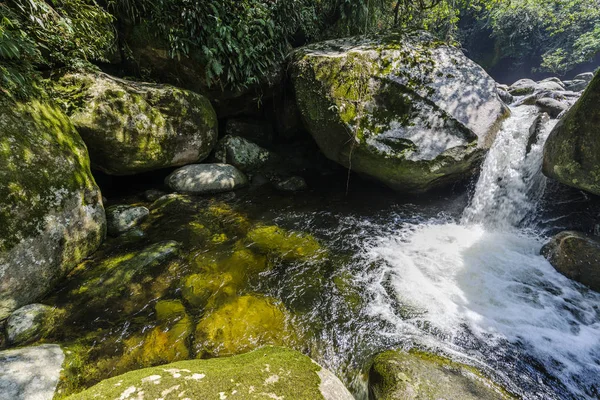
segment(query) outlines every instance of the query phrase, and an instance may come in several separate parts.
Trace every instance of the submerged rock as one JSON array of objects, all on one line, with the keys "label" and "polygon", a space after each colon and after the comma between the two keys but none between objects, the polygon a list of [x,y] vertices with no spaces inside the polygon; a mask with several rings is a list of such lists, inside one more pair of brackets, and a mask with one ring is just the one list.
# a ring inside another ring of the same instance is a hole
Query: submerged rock
[{"label": "submerged rock", "polygon": [[587,191],[600,196],[600,73],[594,79],[580,98],[559,121],[550,134],[545,144],[544,150],[543,171],[545,175],[567,185]]},{"label": "submerged rock", "polygon": [[583,284],[595,291],[600,292],[600,237],[591,236],[583,233],[572,231],[566,231],[558,234],[551,238],[549,242],[542,247],[541,253],[552,265],[559,272],[567,277]]},{"label": "submerged rock", "polygon": [[26,103],[0,103],[0,287],[0,320],[5,319],[12,310],[36,300],[45,294],[55,283],[77,265],[79,261],[97,249],[104,237],[106,225],[100,191],[91,175],[86,147],[67,116],[57,107],[51,104],[33,101]]},{"label": "submerged rock", "polygon": [[178,169],[168,176],[165,180],[165,184],[175,191],[183,193],[198,194],[209,194],[230,191],[246,186],[248,183],[247,177],[234,166],[226,164],[193,164]]},{"label": "submerged rock", "polygon": [[255,171],[266,165],[273,156],[269,151],[255,144],[248,140],[238,136],[233,136],[227,135],[219,141],[215,149],[214,158],[216,162],[230,164],[237,168],[243,172],[250,172]]},{"label": "submerged rock", "polygon": [[560,114],[568,109],[569,105],[555,99],[551,98],[543,98],[536,100],[535,104],[541,112],[546,113],[552,118],[558,118]]},{"label": "submerged rock", "polygon": [[497,385],[484,377],[473,368],[465,365],[453,362],[448,359],[426,353],[397,351],[391,350],[377,355],[374,360],[369,372],[369,399],[374,400],[428,400],[449,399],[472,400],[501,400],[513,398]]},{"label": "submerged rock", "polygon": [[139,206],[119,205],[109,206],[106,210],[107,224],[108,235],[117,236],[133,228],[141,223],[149,214],[149,210],[145,207]]},{"label": "submerged rock", "polygon": [[292,176],[292,177],[285,179],[275,183],[275,187],[279,190],[285,192],[295,192],[305,190],[309,187],[306,182],[302,177],[296,176]]},{"label": "submerged rock", "polygon": [[295,333],[290,325],[288,312],[281,304],[270,298],[251,295],[246,295],[236,298],[204,316],[197,325],[195,335],[196,358],[201,358],[233,355],[243,353],[265,345],[290,345],[296,341]]},{"label": "submerged rock", "polygon": [[35,341],[39,339],[53,331],[63,318],[64,312],[48,305],[40,304],[31,304],[20,308],[13,312],[7,320],[6,325],[6,332],[8,343],[15,345],[20,345]]},{"label": "submerged rock", "polygon": [[468,176],[478,169],[485,147],[490,146],[502,118],[508,114],[508,110],[497,95],[495,83],[483,69],[465,57],[460,50],[437,41],[424,32],[347,38],[319,43],[302,48],[294,53],[292,64],[292,78],[300,111],[307,128],[327,157],[351,169],[376,179],[398,191],[419,193],[451,184]]},{"label": "submerged rock", "polygon": [[248,245],[259,252],[266,254],[272,254],[285,260],[320,259],[326,254],[317,240],[312,236],[307,234],[289,231],[276,226],[265,226],[259,225],[248,232],[247,237]]},{"label": "submerged rock", "polygon": [[20,400],[53,400],[65,357],[59,345],[53,344],[46,344],[38,346],[21,348],[12,350],[0,351],[0,395],[1,399]]},{"label": "submerged rock", "polygon": [[83,392],[70,397],[69,400],[92,399],[138,398],[143,391],[144,398],[205,399],[224,399],[228,398],[255,399],[334,400],[350,400],[355,399],[336,376],[307,357],[293,350],[276,347],[265,347],[249,353],[232,357],[203,360],[183,361],[157,367],[138,370],[106,380]]},{"label": "submerged rock", "polygon": [[55,85],[55,91],[61,99],[72,120],[88,147],[93,167],[113,175],[126,175],[168,167],[196,163],[207,157],[217,142],[217,120],[215,112],[207,99],[199,94],[167,85],[133,82],[100,73],[76,73],[62,76]]}]

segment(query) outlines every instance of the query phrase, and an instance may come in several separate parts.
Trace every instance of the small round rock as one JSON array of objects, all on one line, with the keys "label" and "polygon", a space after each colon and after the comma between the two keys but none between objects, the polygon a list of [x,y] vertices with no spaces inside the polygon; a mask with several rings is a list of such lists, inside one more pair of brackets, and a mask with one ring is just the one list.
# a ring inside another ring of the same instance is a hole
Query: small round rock
[{"label": "small round rock", "polygon": [[116,205],[106,208],[107,226],[108,234],[112,236],[117,236],[129,230],[138,225],[149,215],[149,211],[146,207],[125,205]]}]

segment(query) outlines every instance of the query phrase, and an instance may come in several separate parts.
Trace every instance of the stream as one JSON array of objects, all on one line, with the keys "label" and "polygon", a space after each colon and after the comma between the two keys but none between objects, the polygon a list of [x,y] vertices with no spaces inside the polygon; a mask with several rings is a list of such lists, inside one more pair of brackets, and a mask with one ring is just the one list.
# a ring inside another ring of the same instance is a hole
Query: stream
[{"label": "stream", "polygon": [[[523,399],[592,399],[600,397],[600,295],[560,275],[538,252],[549,236],[563,229],[593,230],[599,204],[581,192],[546,181],[541,172],[542,146],[555,121],[545,122],[535,142],[529,140],[529,129],[537,114],[533,106],[514,107],[487,156],[478,177],[468,187],[423,198],[400,198],[397,194],[353,175],[348,188],[345,177],[333,185],[331,176],[309,184],[312,189],[292,196],[262,187],[205,198],[185,196],[159,206],[143,203],[151,209],[151,219],[141,227],[144,235],[109,239],[92,260],[78,268],[45,302],[71,311],[63,330],[47,340],[64,343],[75,356],[69,362],[71,374],[60,389],[67,394],[126,371],[171,360],[150,344],[159,334],[153,305],[160,299],[186,300],[191,321],[200,321],[206,311],[188,306],[184,285],[190,274],[214,274],[222,282],[211,296],[213,308],[248,293],[277,299],[292,313],[293,326],[299,327],[301,339],[288,345],[306,353],[341,378],[358,400],[368,399],[367,378],[371,358],[385,349],[417,347],[474,366]],[[255,276],[232,263],[232,252],[255,250],[247,232],[238,232],[242,225],[273,226],[315,237],[325,250],[316,252],[319,259],[275,257],[264,261]],[[183,244],[180,260],[167,266],[153,266],[142,274],[119,269],[131,257],[129,252],[163,240],[176,240]],[[193,357],[193,334],[187,333],[164,351],[181,348],[185,357]],[[212,230],[216,214],[233,219],[233,231]],[[140,202],[127,197],[115,199],[122,203]],[[203,244],[207,234],[212,235],[208,245]]]}]

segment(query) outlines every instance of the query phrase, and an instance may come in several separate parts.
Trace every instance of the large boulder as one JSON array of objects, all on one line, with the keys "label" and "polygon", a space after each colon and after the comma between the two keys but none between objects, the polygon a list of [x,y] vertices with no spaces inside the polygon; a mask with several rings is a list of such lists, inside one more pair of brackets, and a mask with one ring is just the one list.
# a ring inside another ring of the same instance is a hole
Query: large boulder
[{"label": "large boulder", "polygon": [[319,43],[300,49],[294,53],[292,61],[292,78],[300,111],[306,126],[325,155],[346,167],[376,179],[396,190],[407,192],[422,192],[456,182],[476,170],[486,147],[490,145],[502,119],[509,112],[498,96],[495,83],[479,66],[467,59],[459,49],[436,41],[425,32],[348,38]]},{"label": "large boulder", "polygon": [[457,363],[445,358],[423,352],[409,352],[390,350],[376,356],[369,372],[369,399],[374,400],[427,400],[450,399],[473,400],[501,400],[513,398],[500,387],[485,377],[474,368],[463,364]]},{"label": "large boulder", "polygon": [[56,281],[68,273],[82,259],[97,249],[105,235],[106,223],[100,192],[91,174],[86,147],[67,116],[57,107],[51,104],[34,101],[28,103],[0,104],[0,320],[6,318],[11,311],[44,295]]},{"label": "large boulder", "polygon": [[93,167],[111,175],[124,175],[199,162],[208,156],[217,141],[217,120],[215,112],[207,99],[199,94],[167,85],[135,82],[117,78],[103,73],[74,73],[61,76],[54,86],[54,90],[89,149]]},{"label": "large boulder", "polygon": [[221,399],[231,398],[250,399],[343,400],[355,399],[336,376],[307,357],[295,351],[277,347],[265,347],[249,353],[232,357],[203,360],[182,361],[157,367],[142,369],[108,379],[85,391],[70,397],[68,400],[145,398],[152,399],[158,398]]},{"label": "large boulder", "polygon": [[53,344],[45,344],[39,346],[19,348],[19,349],[0,351],[0,398],[14,400],[53,400],[65,357],[59,345]]},{"label": "large boulder", "polygon": [[543,170],[544,174],[566,185],[585,190],[596,195],[600,195],[600,75],[597,75],[578,101],[571,107],[554,128],[547,139],[544,150]]},{"label": "large boulder", "polygon": [[600,237],[596,237],[573,231],[564,231],[551,238],[549,242],[542,247],[541,253],[554,267],[559,272],[569,278],[579,282],[589,287],[593,290],[600,292]]}]

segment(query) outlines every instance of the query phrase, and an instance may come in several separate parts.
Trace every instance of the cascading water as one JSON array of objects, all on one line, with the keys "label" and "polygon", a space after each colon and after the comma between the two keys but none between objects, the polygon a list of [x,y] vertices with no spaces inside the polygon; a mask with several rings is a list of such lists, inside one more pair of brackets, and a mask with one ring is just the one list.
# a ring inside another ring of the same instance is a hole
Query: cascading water
[{"label": "cascading water", "polygon": [[486,158],[473,198],[458,223],[447,218],[418,223],[404,223],[392,234],[372,240],[366,251],[366,258],[380,267],[363,274],[372,299],[367,311],[369,316],[385,322],[383,336],[408,346],[419,344],[461,356],[489,371],[511,390],[527,399],[570,398],[600,398],[600,296],[558,273],[539,253],[543,240],[535,231],[532,224],[536,203],[544,191],[545,179],[540,172],[543,144],[554,123],[546,121],[535,144],[529,143],[529,129],[536,116],[535,107],[521,106],[513,109],[513,114],[504,124]]}]

